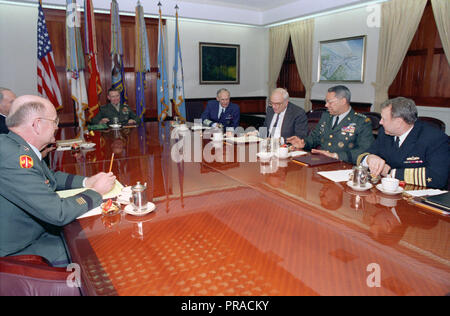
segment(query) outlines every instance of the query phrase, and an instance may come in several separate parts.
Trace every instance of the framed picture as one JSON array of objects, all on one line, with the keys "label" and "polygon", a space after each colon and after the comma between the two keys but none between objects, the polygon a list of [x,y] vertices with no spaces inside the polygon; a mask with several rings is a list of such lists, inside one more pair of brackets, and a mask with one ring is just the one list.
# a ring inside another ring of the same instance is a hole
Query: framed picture
[{"label": "framed picture", "polygon": [[199,43],[199,63],[200,67],[199,71],[200,75],[200,84],[240,84],[240,45],[239,45],[208,43]]},{"label": "framed picture", "polygon": [[364,82],[365,51],[366,41],[366,36],[359,36],[355,37],[324,41],[320,41],[318,82]]}]

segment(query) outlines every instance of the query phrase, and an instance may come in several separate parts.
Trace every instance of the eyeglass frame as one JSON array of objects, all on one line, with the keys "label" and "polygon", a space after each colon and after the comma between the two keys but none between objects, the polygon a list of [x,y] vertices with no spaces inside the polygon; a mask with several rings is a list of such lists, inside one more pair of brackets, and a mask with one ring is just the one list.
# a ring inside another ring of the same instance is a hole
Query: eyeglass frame
[{"label": "eyeglass frame", "polygon": [[57,118],[53,120],[54,119],[50,119],[42,117],[38,117],[37,119],[41,119],[49,121],[52,121],[55,125],[57,128],[59,125],[59,123],[60,121],[58,116]]}]

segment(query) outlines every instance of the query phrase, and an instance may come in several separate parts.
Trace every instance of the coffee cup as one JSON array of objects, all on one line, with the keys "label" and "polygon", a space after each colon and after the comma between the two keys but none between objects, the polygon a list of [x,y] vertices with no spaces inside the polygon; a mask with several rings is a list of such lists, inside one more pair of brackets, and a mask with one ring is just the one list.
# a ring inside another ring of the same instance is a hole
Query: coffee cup
[{"label": "coffee cup", "polygon": [[386,178],[388,177],[381,179],[383,190],[391,192],[393,192],[397,191],[399,184],[399,180],[395,178]]},{"label": "coffee cup", "polygon": [[287,158],[289,153],[289,149],[286,147],[280,147],[279,149],[278,147],[277,153],[279,158]]},{"label": "coffee cup", "polygon": [[223,139],[223,133],[221,132],[215,132],[217,133],[213,133],[213,141],[222,141]]}]

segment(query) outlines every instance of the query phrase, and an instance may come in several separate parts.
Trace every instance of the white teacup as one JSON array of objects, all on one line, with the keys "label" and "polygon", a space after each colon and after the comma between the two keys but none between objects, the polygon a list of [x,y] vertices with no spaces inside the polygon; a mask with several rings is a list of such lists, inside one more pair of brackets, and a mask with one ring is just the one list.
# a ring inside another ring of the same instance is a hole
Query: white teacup
[{"label": "white teacup", "polygon": [[381,179],[383,189],[386,191],[394,192],[397,191],[399,184],[399,180],[395,178],[386,178],[388,177]]},{"label": "white teacup", "polygon": [[219,132],[215,132],[217,133],[213,133],[213,141],[218,142],[218,141],[222,141],[223,139],[223,133]]},{"label": "white teacup", "polygon": [[187,130],[188,128],[186,124],[180,124],[179,127],[180,130]]},{"label": "white teacup", "polygon": [[289,149],[286,147],[280,147],[279,149],[278,147],[277,153],[279,158],[287,158],[289,154]]}]

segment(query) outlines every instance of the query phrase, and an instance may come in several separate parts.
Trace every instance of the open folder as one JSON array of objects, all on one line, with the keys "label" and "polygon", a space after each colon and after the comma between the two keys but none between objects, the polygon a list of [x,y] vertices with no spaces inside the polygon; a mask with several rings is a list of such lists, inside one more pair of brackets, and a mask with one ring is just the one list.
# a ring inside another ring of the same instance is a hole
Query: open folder
[{"label": "open folder", "polygon": [[[124,187],[121,183],[116,180],[115,184],[112,190],[104,195],[102,196],[103,200],[110,199],[117,197],[121,192]],[[56,192],[61,198],[65,198],[70,197],[85,191],[89,189],[87,188],[77,188],[79,189],[75,189],[56,191]],[[97,207],[78,217],[78,219],[82,218],[101,214],[101,208]]]}]

